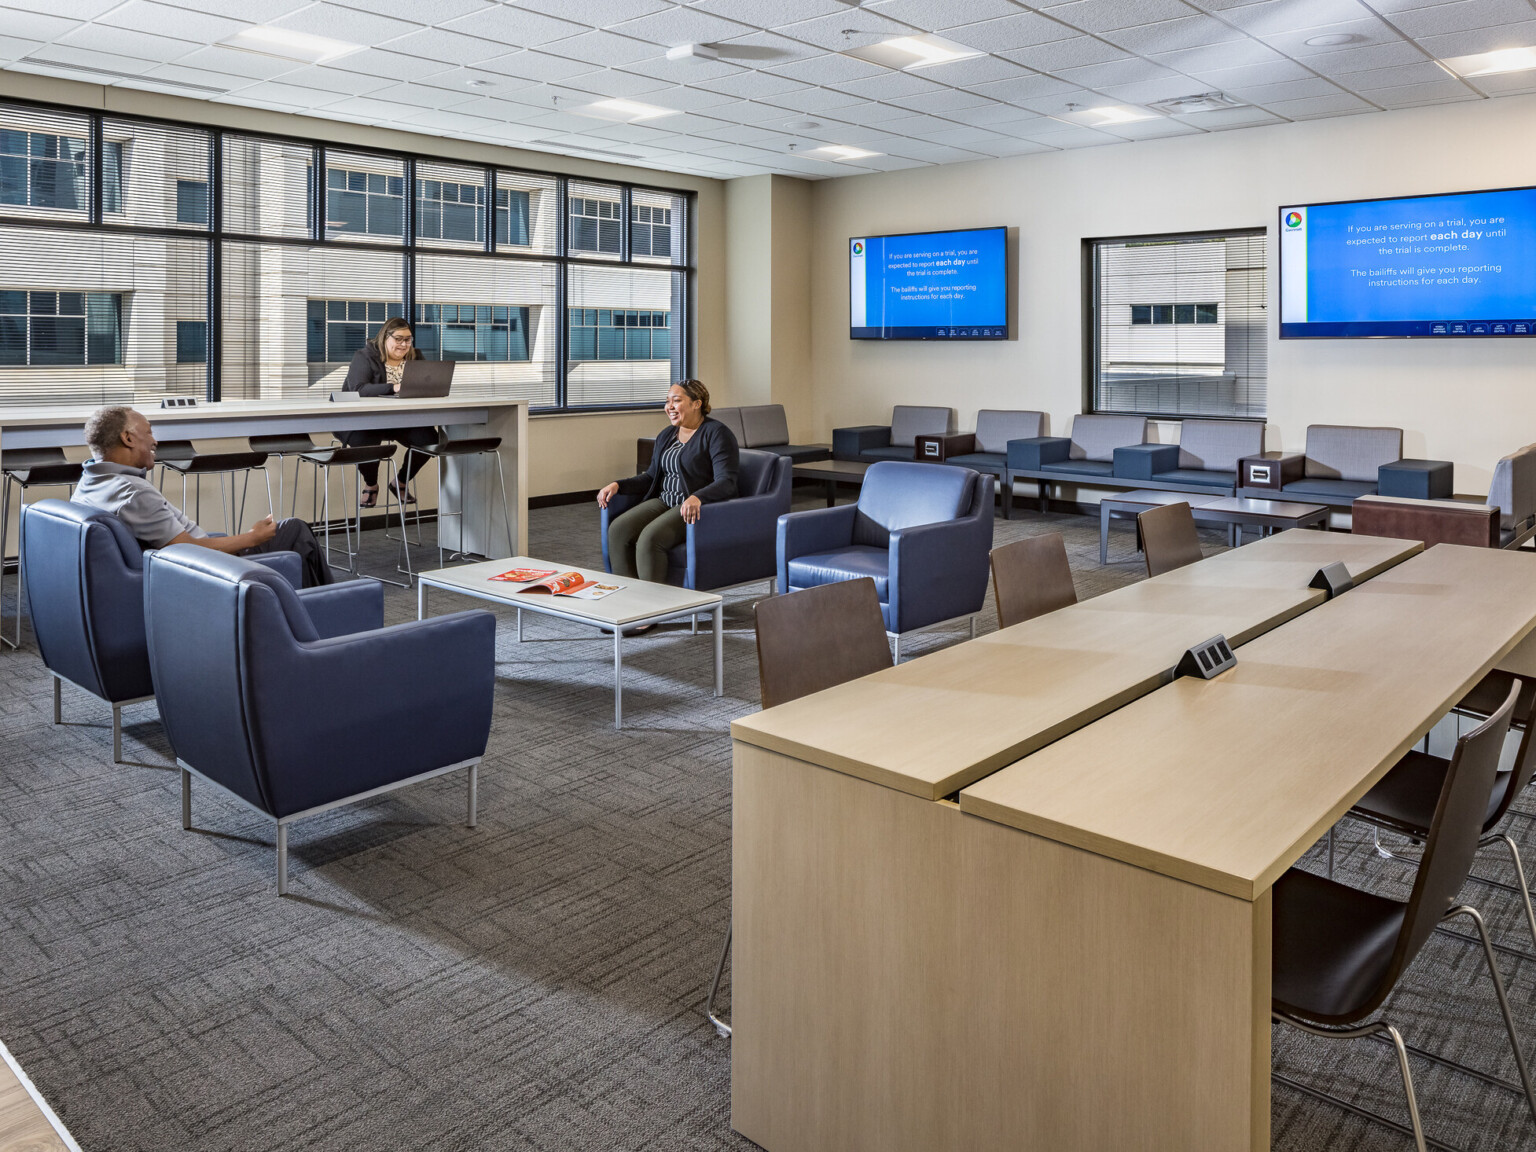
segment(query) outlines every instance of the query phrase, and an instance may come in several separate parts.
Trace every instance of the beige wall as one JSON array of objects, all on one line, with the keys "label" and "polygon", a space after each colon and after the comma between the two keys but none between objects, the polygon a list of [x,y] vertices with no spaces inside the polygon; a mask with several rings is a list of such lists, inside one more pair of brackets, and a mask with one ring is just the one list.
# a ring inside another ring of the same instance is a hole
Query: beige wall
[{"label": "beige wall", "polygon": [[[723,183],[709,178],[585,160],[523,149],[491,145],[120,88],[88,84],[0,70],[0,95],[71,105],[82,108],[159,117],[226,128],[314,138],[345,145],[410,151],[449,159],[526,168],[605,180],[622,180],[698,193],[695,205],[696,308],[692,331],[696,373],[708,382],[725,376],[725,199]],[[634,464],[634,437],[658,430],[665,422],[659,411],[603,416],[560,416],[530,421],[530,496],[597,488],[617,475],[630,475]]]},{"label": "beige wall", "polygon": [[[1052,432],[1060,434],[1081,406],[1083,384],[1081,244],[1088,238],[1274,226],[1278,205],[1536,184],[1536,156],[1526,143],[1536,128],[1536,97],[1525,96],[825,181],[812,187],[814,238],[811,299],[814,433],[825,440],[834,426],[883,422],[893,403],[948,403],[957,410],[960,429],[973,428],[977,408],[1039,408],[1050,412]],[[1495,459],[1536,439],[1536,342],[1514,339],[1478,341],[1276,341],[1273,314],[1270,323],[1269,448],[1301,449],[1308,423],[1387,424],[1405,428],[1405,455],[1454,460],[1458,492],[1484,492]],[[853,235],[996,225],[1017,229],[1019,269],[1014,307],[1015,339],[996,343],[851,342],[848,338],[846,239]],[[1270,238],[1270,313],[1277,298],[1275,243]]]}]

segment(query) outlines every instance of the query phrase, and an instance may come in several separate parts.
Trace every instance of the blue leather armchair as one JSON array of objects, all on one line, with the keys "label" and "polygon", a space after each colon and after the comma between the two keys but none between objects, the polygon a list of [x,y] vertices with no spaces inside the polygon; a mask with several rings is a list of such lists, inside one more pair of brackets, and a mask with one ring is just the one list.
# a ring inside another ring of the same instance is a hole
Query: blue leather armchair
[{"label": "blue leather armchair", "polygon": [[[121,762],[121,707],[154,698],[146,646],[143,605],[143,549],[114,515],[59,499],[47,499],[22,508],[22,557],[31,621],[43,660],[54,680],[54,724],[62,722],[62,684],[65,680],[112,706],[114,761]],[[303,565],[295,552],[265,554],[258,559],[297,587],[301,582]]]},{"label": "blue leather armchair", "polygon": [[376,583],[351,582],[328,587],[329,598],[302,597],[273,573],[246,560],[190,545],[178,545],[147,554],[145,616],[150,667],[164,725],[182,771],[183,828],[190,828],[191,780],[193,773],[277,824],[278,892],[287,892],[287,825],[304,817],[457,769],[469,768],[468,823],[474,827],[478,765],[488,743],[493,700],[495,617],[486,611],[471,611],[382,628],[382,599],[369,607],[364,631],[323,637],[315,618],[351,596],[382,596]]},{"label": "blue leather armchair", "polygon": [[[775,534],[778,517],[790,511],[793,459],[773,452],[742,449],[740,455],[737,498],[706,505],[698,522],[687,526],[686,541],[669,551],[668,583],[694,590],[708,590],[775,577]],[[604,570],[613,571],[609,554],[608,531],[611,520],[640,502],[640,498],[616,494],[601,511],[600,524]]]},{"label": "blue leather armchair", "polygon": [[965,468],[936,468],[925,464],[886,461],[872,464],[866,473],[858,503],[783,515],[778,520],[778,587],[781,593],[860,577],[874,578],[887,631],[896,638],[898,660],[901,635],[936,623],[975,613],[982,608],[989,576],[988,559],[993,537],[993,478]]}]

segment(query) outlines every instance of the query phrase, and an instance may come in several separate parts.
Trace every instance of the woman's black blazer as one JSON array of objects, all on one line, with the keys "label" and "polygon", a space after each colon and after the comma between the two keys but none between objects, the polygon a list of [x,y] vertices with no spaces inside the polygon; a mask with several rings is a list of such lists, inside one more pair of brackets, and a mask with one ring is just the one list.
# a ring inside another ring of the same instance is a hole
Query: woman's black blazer
[{"label": "woman's black blazer", "polygon": [[[687,495],[699,497],[702,504],[732,499],[738,495],[739,447],[732,431],[718,420],[706,417],[696,432],[681,448],[680,466]],[[621,494],[649,499],[659,498],[662,488],[661,461],[664,453],[677,438],[677,429],[669,424],[656,438],[654,451],[648,470],[618,482]]]},{"label": "woman's black blazer", "polygon": [[[388,396],[393,394],[393,387],[388,380],[383,359],[377,348],[370,340],[355,352],[350,364],[342,387],[342,391],[356,391],[365,396]],[[420,354],[413,349],[409,359],[420,359]]]}]

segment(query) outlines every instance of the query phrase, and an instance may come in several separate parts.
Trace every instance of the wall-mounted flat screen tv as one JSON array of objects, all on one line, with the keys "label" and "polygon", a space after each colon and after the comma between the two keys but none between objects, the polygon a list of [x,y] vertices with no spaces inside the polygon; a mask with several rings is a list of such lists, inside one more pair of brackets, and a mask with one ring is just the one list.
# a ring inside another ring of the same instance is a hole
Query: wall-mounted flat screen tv
[{"label": "wall-mounted flat screen tv", "polygon": [[1280,207],[1280,338],[1482,338],[1536,335],[1536,188],[1511,189]]},{"label": "wall-mounted flat screen tv", "polygon": [[850,275],[850,338],[857,339],[898,340],[982,340],[1007,338],[1008,295],[1005,227],[850,238],[849,245]]}]

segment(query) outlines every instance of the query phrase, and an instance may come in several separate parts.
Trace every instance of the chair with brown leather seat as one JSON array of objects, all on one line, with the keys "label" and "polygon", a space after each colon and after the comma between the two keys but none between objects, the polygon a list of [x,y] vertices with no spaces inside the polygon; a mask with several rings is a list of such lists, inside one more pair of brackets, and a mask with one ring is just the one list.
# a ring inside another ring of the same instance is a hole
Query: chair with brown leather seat
[{"label": "chair with brown leather seat", "polygon": [[[763,708],[770,708],[893,666],[875,581],[869,577],[811,587],[759,601],[754,610]],[[728,924],[724,943],[706,1002],[706,1014],[720,1036],[729,1038],[732,1028],[715,1014],[714,1003],[732,944],[732,926]]]},{"label": "chair with brown leather seat", "polygon": [[1063,536],[1057,532],[1025,538],[991,549],[990,556],[994,595],[999,628],[1004,628],[1076,603],[1077,599]]},{"label": "chair with brown leather seat", "polygon": [[1197,530],[1188,504],[1181,502],[1147,510],[1138,514],[1137,520],[1148,576],[1153,577],[1199,561],[1202,557]]},{"label": "chair with brown leather seat", "polygon": [[[1513,689],[1492,717],[1458,740],[1438,795],[1413,890],[1406,902],[1364,891],[1297,868],[1289,869],[1272,888],[1272,1018],[1314,1035],[1350,1038],[1387,1034],[1396,1050],[1417,1149],[1427,1149],[1402,1035],[1395,1027],[1373,1016],[1441,921],[1465,915],[1476,925],[1532,1117],[1536,1119],[1536,1101],[1489,936],[1477,909],[1456,902],[1478,847],[1516,694]],[[1276,1074],[1273,1080],[1342,1105],[1356,1113],[1408,1133],[1400,1124]]]}]

